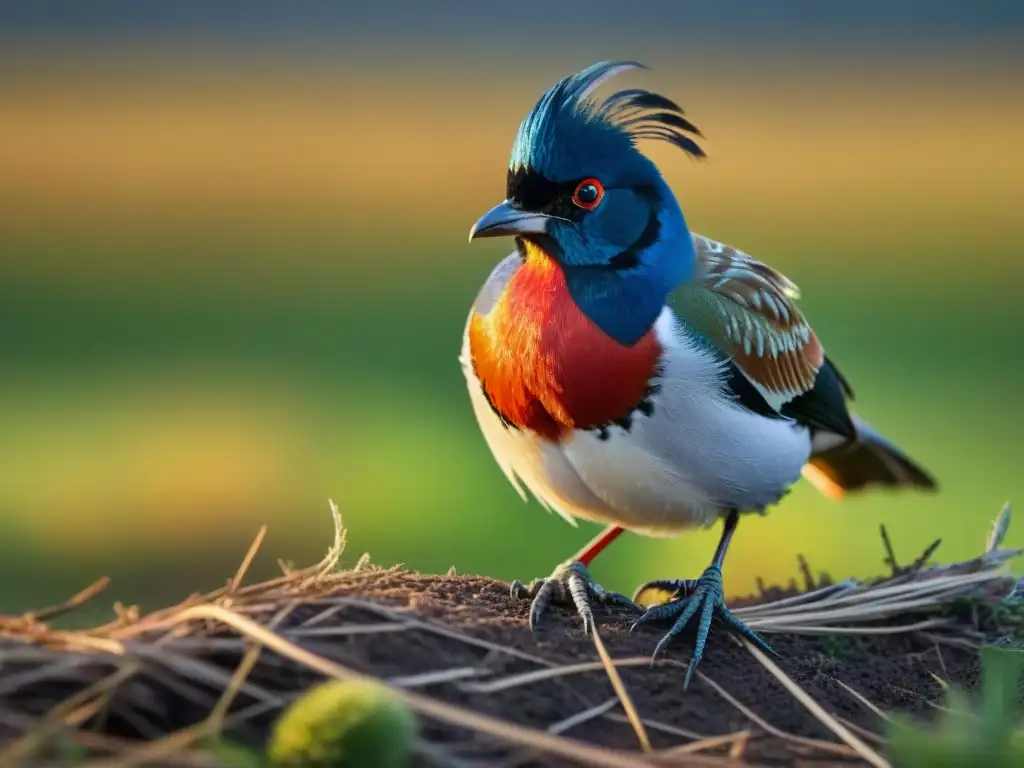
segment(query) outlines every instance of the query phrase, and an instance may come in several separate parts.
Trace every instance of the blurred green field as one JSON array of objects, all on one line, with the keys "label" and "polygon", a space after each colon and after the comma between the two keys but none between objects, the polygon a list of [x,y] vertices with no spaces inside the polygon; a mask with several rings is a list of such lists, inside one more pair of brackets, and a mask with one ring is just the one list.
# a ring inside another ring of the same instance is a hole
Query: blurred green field
[{"label": "blurred green field", "polygon": [[[464,244],[473,217],[500,198],[509,143],[519,116],[553,73],[548,71],[441,141],[443,127],[473,92],[473,81],[446,83],[442,105],[416,112],[423,128],[414,146],[386,151],[396,136],[361,133],[348,113],[310,107],[340,99],[347,86],[336,81],[304,94],[266,84],[253,96],[225,86],[220,98],[179,84],[157,119],[153,101],[127,86],[85,99],[59,77],[28,90],[0,89],[0,200],[8,214],[0,224],[0,612],[22,611],[59,600],[102,573],[115,578],[110,597],[151,606],[223,583],[262,522],[271,528],[253,576],[272,573],[275,557],[313,562],[330,542],[329,496],[339,504],[349,530],[350,563],[366,549],[378,563],[526,578],[545,574],[592,534],[520,501],[490,458],[472,416],[456,357],[466,312],[478,286],[508,244]],[[684,93],[698,124],[719,126],[711,164],[697,167],[658,151],[697,231],[726,240],[779,267],[802,287],[802,306],[856,391],[858,411],[933,470],[942,486],[939,496],[870,496],[836,505],[803,485],[767,517],[743,522],[725,576],[730,593],[751,590],[756,576],[782,581],[795,574],[797,552],[836,576],[875,574],[883,566],[877,526],[886,523],[899,553],[908,559],[942,536],[941,558],[976,554],[1001,503],[1024,495],[1019,459],[1024,311],[1015,288],[1024,276],[1021,181],[1019,85],[992,82],[964,121],[986,126],[988,139],[957,155],[958,135],[934,129],[950,90],[979,91],[947,80],[849,80],[831,86],[847,95],[825,110],[813,87],[763,73],[759,88],[772,88],[774,112],[736,75],[691,87],[670,72],[660,90]],[[696,575],[713,549],[716,530],[665,541],[627,537],[598,562],[595,572],[608,586],[626,591],[645,578]],[[856,123],[851,116],[882,101],[897,115],[885,130]],[[760,116],[757,126],[741,120],[743,105]],[[1010,544],[1024,545],[1022,526],[1011,530]],[[228,137],[245,126],[237,147]]]}]

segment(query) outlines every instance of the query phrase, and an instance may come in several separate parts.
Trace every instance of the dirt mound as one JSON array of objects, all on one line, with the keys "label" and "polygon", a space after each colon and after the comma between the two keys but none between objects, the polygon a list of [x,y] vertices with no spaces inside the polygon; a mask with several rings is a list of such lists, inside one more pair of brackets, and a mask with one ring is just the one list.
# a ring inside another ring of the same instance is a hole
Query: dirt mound
[{"label": "dirt mound", "polygon": [[[329,676],[371,675],[396,687],[420,715],[423,727],[416,764],[449,766],[656,765],[719,765],[728,757],[754,765],[885,764],[882,711],[932,715],[946,683],[975,684],[979,646],[1015,580],[998,566],[1015,553],[998,550],[998,540],[974,561],[948,566],[912,565],[872,584],[844,582],[797,593],[772,588],[737,612],[774,645],[779,657],[769,660],[715,626],[699,672],[687,692],[681,687],[693,637],[684,633],[652,667],[649,656],[665,628],[651,625],[630,633],[633,613],[595,608],[599,636],[624,685],[625,699],[576,616],[568,609],[552,608],[535,634],[528,627],[529,604],[510,598],[508,584],[477,576],[431,575],[359,564],[353,570],[337,570],[344,537],[340,529],[337,544],[322,564],[263,583],[240,587],[243,570],[225,588],[145,617],[127,613],[111,624],[88,631],[54,631],[34,616],[0,619],[0,762],[19,765],[30,755],[44,755],[57,739],[72,740],[97,755],[119,755],[120,765],[202,763],[192,746],[215,730],[243,743],[261,746],[278,711],[311,684]],[[630,701],[642,725],[627,718]],[[654,751],[640,751],[645,736]]]}]

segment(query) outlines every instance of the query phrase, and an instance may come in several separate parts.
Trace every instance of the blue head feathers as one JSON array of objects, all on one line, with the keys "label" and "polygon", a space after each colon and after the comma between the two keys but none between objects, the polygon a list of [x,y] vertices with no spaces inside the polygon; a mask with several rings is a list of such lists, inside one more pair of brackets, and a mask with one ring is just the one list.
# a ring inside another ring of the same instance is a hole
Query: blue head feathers
[{"label": "blue head feathers", "polygon": [[581,309],[609,335],[627,345],[640,340],[660,314],[669,293],[692,274],[695,258],[691,238],[678,203],[654,163],[636,148],[638,139],[666,140],[697,160],[706,156],[691,136],[701,136],[697,128],[684,117],[682,109],[668,98],[642,89],[621,90],[601,101],[591,96],[597,87],[616,74],[645,66],[632,62],[601,62],[559,81],[545,93],[522,121],[514,142],[508,172],[506,201],[478,220],[470,236],[514,235],[534,240],[562,266],[570,292]]},{"label": "blue head feathers", "polygon": [[622,174],[651,172],[639,151],[630,152],[636,139],[658,139],[673,143],[693,158],[702,159],[706,154],[688,134],[700,136],[699,130],[684,117],[683,110],[671,100],[642,89],[630,89],[617,92],[601,102],[591,98],[592,92],[605,81],[623,72],[647,67],[637,62],[600,62],[578,73],[562,79],[548,90],[524,118],[516,135],[509,164],[512,171],[524,168],[543,169],[554,180],[567,180],[580,175],[580,170],[608,158]]}]

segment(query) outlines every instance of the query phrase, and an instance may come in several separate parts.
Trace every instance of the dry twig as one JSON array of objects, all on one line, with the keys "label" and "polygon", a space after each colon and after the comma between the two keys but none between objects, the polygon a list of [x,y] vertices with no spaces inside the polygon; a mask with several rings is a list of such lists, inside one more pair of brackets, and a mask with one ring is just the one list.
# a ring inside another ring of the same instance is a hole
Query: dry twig
[{"label": "dry twig", "polygon": [[[103,579],[60,605],[23,616],[0,619],[0,696],[11,700],[27,691],[57,691],[48,711],[31,715],[0,705],[0,728],[20,734],[2,749],[0,762],[27,759],[61,732],[105,755],[103,765],[129,766],[156,759],[168,764],[206,766],[210,760],[193,747],[203,736],[262,722],[318,677],[373,678],[389,686],[431,723],[446,723],[469,736],[463,745],[422,740],[415,751],[428,762],[476,768],[549,755],[586,765],[663,765],[675,759],[693,765],[726,765],[726,760],[701,753],[722,748],[734,761],[772,737],[799,750],[835,758],[859,758],[879,767],[888,763],[867,743],[882,744],[884,739],[855,723],[832,716],[773,661],[747,648],[801,705],[845,743],[809,738],[777,728],[700,671],[696,675],[756,728],[709,735],[646,717],[627,692],[618,669],[651,667],[649,656],[612,657],[597,631],[593,638],[598,660],[568,663],[472,633],[416,610],[363,597],[368,586],[403,575],[397,567],[382,570],[361,559],[358,569],[339,569],[346,534],[333,501],[334,540],[322,561],[306,569],[284,568],[281,576],[260,583],[242,583],[266,535],[262,527],[235,573],[220,589],[146,616],[125,608],[114,622],[85,631],[54,630],[42,622],[83,604],[107,586]],[[815,580],[805,560],[800,560],[807,591],[735,610],[754,628],[767,632],[812,635],[917,635],[939,645],[975,650],[983,636],[973,625],[941,611],[955,600],[993,603],[1013,595],[1017,582],[1003,567],[1020,551],[1000,549],[1011,519],[1008,505],[994,523],[982,554],[966,562],[928,566],[937,544],[932,544],[908,567],[899,566],[886,532],[882,536],[893,575],[870,582]],[[506,695],[530,686],[571,689],[580,705],[575,713],[533,729],[431,696],[435,689],[484,698]],[[456,646],[467,652],[459,662],[373,674],[357,669],[374,667],[358,650],[387,637],[408,638],[409,643]],[[622,731],[630,725],[645,754],[597,748],[563,734],[597,723]],[[160,724],[163,701],[152,700],[156,689],[171,707],[186,705],[203,714],[198,722],[170,731]],[[570,686],[604,670],[617,697],[595,701]],[[79,729],[86,724],[104,726],[116,719],[141,735],[159,737],[145,744]],[[882,719],[884,712],[841,680],[835,682]],[[654,666],[665,674],[686,664],[661,658]],[[671,746],[652,749],[650,735]]]}]

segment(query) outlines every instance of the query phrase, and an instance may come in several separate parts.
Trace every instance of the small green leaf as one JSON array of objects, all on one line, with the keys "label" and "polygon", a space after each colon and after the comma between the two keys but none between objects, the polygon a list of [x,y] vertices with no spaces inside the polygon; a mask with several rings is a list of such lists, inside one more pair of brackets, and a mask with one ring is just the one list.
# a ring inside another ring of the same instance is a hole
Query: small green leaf
[{"label": "small green leaf", "polygon": [[963,690],[951,686],[946,693],[946,707],[931,727],[914,724],[909,718],[894,717],[889,729],[890,743],[889,751],[894,765],[900,768],[942,768],[958,766],[1003,766],[1024,765],[1024,730],[1020,726],[1020,682],[1024,666],[1024,654],[1018,651],[986,646],[981,653],[982,674],[981,679],[982,695],[980,706],[972,706],[971,700]]},{"label": "small green leaf", "polygon": [[1024,656],[1018,651],[986,646],[981,652],[982,720],[987,739],[993,742],[1008,742],[1016,725],[1018,705],[1019,687],[1024,660]]}]

